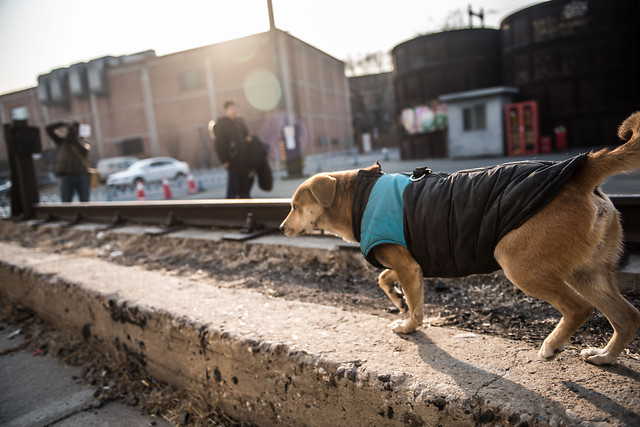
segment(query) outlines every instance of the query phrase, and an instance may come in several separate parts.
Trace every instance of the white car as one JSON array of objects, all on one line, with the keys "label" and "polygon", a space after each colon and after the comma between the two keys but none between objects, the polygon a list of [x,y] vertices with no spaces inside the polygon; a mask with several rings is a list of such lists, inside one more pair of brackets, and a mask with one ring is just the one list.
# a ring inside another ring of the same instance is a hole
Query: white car
[{"label": "white car", "polygon": [[164,178],[171,179],[178,179],[186,177],[190,172],[190,168],[187,163],[168,157],[155,157],[137,161],[124,171],[112,174],[107,180],[107,185],[115,187],[132,187],[136,185],[138,181],[143,183],[156,182],[160,181]]},{"label": "white car", "polygon": [[123,171],[130,167],[134,163],[139,160],[137,157],[114,157],[110,158],[100,159],[97,163],[96,168],[100,174],[101,180],[105,181],[110,176],[115,173]]}]

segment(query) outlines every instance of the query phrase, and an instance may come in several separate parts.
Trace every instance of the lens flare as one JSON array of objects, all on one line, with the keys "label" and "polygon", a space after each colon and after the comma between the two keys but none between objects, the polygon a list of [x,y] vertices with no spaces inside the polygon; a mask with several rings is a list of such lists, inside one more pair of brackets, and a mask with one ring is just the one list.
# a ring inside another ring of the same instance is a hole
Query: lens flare
[{"label": "lens flare", "polygon": [[267,70],[261,69],[257,69],[248,74],[244,81],[244,92],[247,99],[252,106],[257,109],[265,112],[272,111],[279,104],[282,94],[280,83],[274,74]]}]

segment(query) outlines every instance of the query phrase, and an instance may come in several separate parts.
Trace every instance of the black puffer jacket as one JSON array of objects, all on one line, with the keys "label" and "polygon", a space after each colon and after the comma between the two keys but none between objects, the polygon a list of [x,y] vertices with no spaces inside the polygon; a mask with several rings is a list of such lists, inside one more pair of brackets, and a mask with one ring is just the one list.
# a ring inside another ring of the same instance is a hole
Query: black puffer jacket
[{"label": "black puffer jacket", "polygon": [[245,140],[249,134],[247,127],[241,119],[234,119],[224,116],[219,118],[214,127],[214,133],[216,138],[215,143],[215,148],[221,163],[234,163],[234,166],[239,166],[243,167],[247,164],[248,148]]},{"label": "black puffer jacket", "polygon": [[[510,231],[519,227],[552,200],[560,191],[583,161],[584,154],[561,162],[530,161],[509,163],[496,166],[460,171],[452,174],[442,173],[427,174],[423,179],[408,184],[403,192],[404,214],[404,235],[407,247],[421,267],[425,277],[459,277],[471,274],[488,273],[500,268],[493,255],[497,243]],[[360,171],[356,183],[356,190],[352,209],[354,235],[360,242],[361,232],[361,221],[374,185],[381,175]],[[375,259],[372,251],[367,258],[375,266],[382,267]]]}]

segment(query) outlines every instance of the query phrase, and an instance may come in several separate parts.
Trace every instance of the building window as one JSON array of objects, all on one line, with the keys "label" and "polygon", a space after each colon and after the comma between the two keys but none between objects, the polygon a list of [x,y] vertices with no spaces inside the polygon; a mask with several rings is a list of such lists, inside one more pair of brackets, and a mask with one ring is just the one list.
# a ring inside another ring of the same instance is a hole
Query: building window
[{"label": "building window", "polygon": [[21,106],[17,107],[11,108],[10,112],[10,116],[12,120],[16,120],[20,121],[23,120],[27,120],[29,117],[29,111],[27,107],[25,106]]},{"label": "building window", "polygon": [[133,155],[140,155],[144,153],[144,146],[142,138],[131,138],[125,140],[119,141],[118,145],[119,145],[118,150],[119,154],[124,156]]},{"label": "building window", "polygon": [[478,104],[472,107],[467,107],[463,109],[463,127],[464,131],[469,131],[482,130],[486,129],[486,113],[484,104]]},{"label": "building window", "polygon": [[185,90],[193,88],[202,87],[203,81],[202,74],[200,70],[189,70],[179,73],[179,86],[181,90]]}]

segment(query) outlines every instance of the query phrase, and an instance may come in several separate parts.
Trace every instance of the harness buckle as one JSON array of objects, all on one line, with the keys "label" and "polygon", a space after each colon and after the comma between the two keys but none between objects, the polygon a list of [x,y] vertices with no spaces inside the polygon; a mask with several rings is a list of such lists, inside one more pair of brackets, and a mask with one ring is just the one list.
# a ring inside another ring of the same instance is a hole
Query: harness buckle
[{"label": "harness buckle", "polygon": [[411,176],[410,177],[410,181],[414,182],[419,181],[425,177],[426,176],[432,173],[432,170],[427,167],[417,167],[419,168],[415,168]]}]

